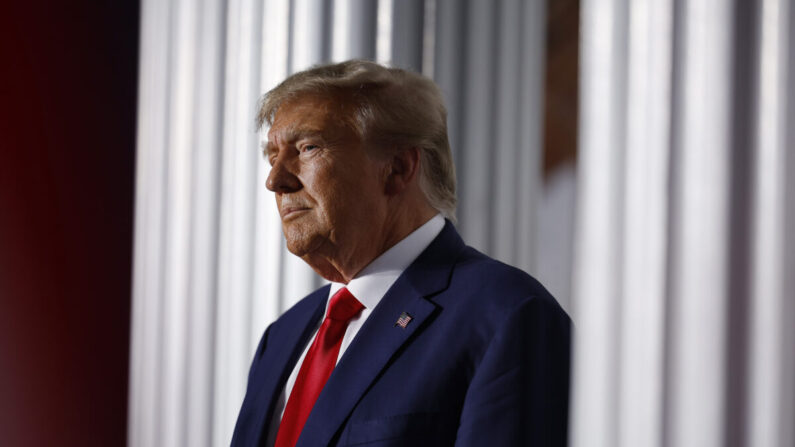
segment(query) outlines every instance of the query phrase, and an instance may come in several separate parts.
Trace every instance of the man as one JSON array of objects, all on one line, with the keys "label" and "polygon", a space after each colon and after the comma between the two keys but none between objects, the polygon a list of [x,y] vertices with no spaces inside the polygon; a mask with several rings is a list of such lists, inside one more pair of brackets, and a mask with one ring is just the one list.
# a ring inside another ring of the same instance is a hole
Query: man
[{"label": "man", "polygon": [[331,282],[302,300],[266,329],[252,362],[247,390],[231,444],[245,446],[401,445],[420,446],[566,445],[570,321],[549,293],[527,274],[489,258],[464,244],[452,224],[455,208],[455,175],[446,130],[446,111],[435,83],[417,74],[362,61],[351,61],[294,74],[263,97],[258,123],[270,125],[264,153],[272,167],[266,184],[276,197],[288,249]]}]

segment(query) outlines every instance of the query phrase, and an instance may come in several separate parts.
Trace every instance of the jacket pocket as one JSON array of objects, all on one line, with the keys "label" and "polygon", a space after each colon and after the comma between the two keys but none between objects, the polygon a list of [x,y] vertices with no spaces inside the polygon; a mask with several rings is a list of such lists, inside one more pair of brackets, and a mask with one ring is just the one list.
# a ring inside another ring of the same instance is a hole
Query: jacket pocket
[{"label": "jacket pocket", "polygon": [[348,426],[347,434],[342,437],[345,446],[370,445],[395,446],[402,445],[420,446],[425,445],[436,445],[437,431],[438,427],[437,420],[438,412],[425,412],[396,415],[362,421],[351,421]]}]

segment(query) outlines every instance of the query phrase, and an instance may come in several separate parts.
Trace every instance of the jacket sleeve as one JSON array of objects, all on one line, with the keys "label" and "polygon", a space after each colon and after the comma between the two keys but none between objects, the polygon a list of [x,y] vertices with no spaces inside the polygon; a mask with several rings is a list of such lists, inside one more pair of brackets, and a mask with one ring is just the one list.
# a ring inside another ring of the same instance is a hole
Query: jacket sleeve
[{"label": "jacket sleeve", "polygon": [[552,298],[534,297],[524,301],[514,309],[496,332],[475,372],[466,395],[456,441],[456,446],[567,446],[571,320]]}]

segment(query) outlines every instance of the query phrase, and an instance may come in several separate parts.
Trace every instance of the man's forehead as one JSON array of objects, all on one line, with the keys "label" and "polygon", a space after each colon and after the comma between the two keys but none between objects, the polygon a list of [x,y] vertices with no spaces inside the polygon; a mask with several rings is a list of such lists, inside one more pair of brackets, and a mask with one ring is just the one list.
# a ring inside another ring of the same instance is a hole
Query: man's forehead
[{"label": "man's forehead", "polygon": [[266,136],[272,140],[275,135],[279,138],[284,138],[301,133],[314,132],[319,132],[329,125],[329,121],[333,118],[332,112],[331,114],[328,100],[320,97],[306,97],[288,101],[283,104],[276,110],[273,121]]}]

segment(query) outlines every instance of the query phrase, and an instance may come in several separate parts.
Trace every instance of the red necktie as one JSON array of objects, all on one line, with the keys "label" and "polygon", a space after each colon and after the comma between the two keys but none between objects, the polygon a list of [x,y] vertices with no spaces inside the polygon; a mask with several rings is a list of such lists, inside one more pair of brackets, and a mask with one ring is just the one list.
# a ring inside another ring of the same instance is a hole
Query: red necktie
[{"label": "red necktie", "polygon": [[314,340],[303,361],[288,401],[278,430],[275,447],[293,447],[297,441],[314,404],[335,366],[342,340],[350,319],[359,313],[364,307],[346,288],[342,288],[331,298],[326,316]]}]

